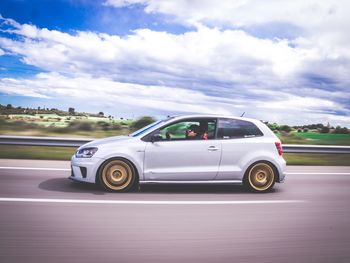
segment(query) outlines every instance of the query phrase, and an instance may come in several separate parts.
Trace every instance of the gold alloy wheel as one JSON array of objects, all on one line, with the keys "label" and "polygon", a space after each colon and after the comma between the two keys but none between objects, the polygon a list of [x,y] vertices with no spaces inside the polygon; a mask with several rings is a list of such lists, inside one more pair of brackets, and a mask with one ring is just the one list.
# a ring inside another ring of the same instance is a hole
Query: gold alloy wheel
[{"label": "gold alloy wheel", "polygon": [[248,176],[249,183],[252,188],[257,191],[265,191],[269,189],[273,184],[275,179],[275,174],[273,169],[269,164],[265,163],[256,163],[250,170]]},{"label": "gold alloy wheel", "polygon": [[105,165],[102,170],[101,177],[104,184],[108,189],[116,191],[124,190],[125,189],[133,183],[135,174],[133,167],[126,162],[121,160],[112,160]]}]

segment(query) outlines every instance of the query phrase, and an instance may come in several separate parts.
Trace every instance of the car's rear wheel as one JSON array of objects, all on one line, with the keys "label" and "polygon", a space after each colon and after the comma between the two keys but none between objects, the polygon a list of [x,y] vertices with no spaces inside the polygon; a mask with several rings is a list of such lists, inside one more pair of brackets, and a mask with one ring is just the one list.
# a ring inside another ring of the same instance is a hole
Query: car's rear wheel
[{"label": "car's rear wheel", "polygon": [[135,169],[132,164],[128,161],[123,159],[112,159],[103,164],[100,170],[100,176],[99,180],[101,184],[106,190],[119,192],[133,190],[137,181],[137,175]]},{"label": "car's rear wheel", "polygon": [[274,167],[270,164],[266,162],[257,162],[248,168],[248,169],[245,176],[245,184],[248,188],[250,190],[256,192],[267,192],[271,190],[275,184],[276,174]]}]

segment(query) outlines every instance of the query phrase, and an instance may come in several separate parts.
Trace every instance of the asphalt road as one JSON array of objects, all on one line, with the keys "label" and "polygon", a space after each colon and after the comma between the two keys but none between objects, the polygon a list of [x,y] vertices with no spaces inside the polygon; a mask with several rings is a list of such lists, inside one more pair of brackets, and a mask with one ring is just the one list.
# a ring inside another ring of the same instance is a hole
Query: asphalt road
[{"label": "asphalt road", "polygon": [[350,262],[350,167],[321,167],[299,166],[289,167],[285,184],[276,184],[274,192],[266,194],[254,194],[245,192],[241,186],[143,186],[139,192],[121,194],[107,193],[92,185],[76,183],[66,179],[69,174],[69,163],[60,161],[36,161],[0,160],[0,262],[178,262],[272,262],[343,263]]}]

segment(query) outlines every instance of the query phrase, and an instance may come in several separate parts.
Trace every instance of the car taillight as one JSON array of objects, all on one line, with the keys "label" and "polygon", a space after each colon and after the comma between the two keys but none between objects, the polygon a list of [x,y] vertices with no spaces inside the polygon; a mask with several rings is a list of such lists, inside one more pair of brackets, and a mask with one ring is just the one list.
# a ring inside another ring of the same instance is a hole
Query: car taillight
[{"label": "car taillight", "polygon": [[283,152],[282,146],[280,142],[275,142],[275,145],[279,155],[282,156]]}]

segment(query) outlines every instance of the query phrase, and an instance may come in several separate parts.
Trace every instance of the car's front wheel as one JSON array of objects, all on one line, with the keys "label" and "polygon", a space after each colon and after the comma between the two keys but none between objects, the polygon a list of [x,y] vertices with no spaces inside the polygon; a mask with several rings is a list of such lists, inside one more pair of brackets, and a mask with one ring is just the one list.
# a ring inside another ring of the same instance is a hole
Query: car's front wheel
[{"label": "car's front wheel", "polygon": [[113,159],[104,163],[100,169],[99,176],[99,180],[101,184],[106,190],[119,192],[133,190],[137,182],[137,175],[135,169],[132,164],[128,161],[123,159]]},{"label": "car's front wheel", "polygon": [[270,191],[273,187],[275,183],[276,179],[276,173],[274,167],[270,164],[266,162],[261,161],[254,164],[249,167],[245,175],[244,182],[247,188],[252,191],[257,192],[266,192]]}]

